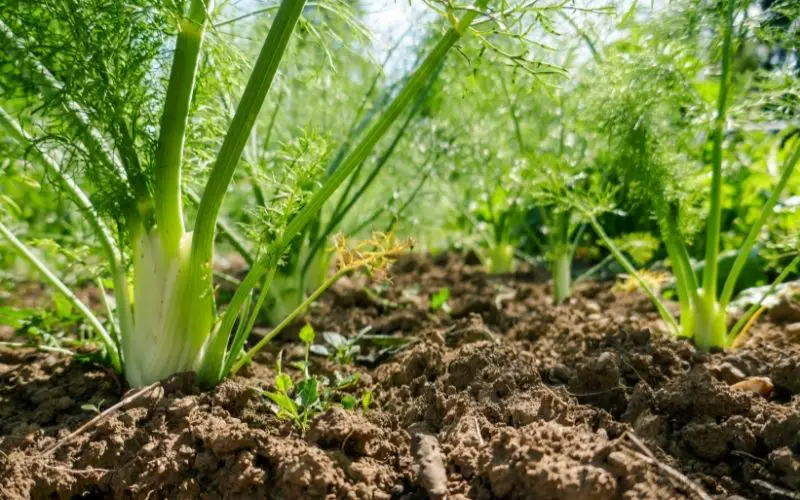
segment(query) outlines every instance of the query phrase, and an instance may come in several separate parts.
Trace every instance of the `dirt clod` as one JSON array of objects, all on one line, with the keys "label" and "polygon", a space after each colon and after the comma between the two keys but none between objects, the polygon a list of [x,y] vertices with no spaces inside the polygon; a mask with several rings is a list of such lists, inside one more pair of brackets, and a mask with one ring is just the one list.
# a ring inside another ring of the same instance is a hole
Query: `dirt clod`
[{"label": "dirt clod", "polygon": [[[580,283],[569,301],[553,306],[548,287],[531,268],[501,279],[488,276],[455,254],[434,259],[410,255],[395,266],[392,283],[377,296],[367,294],[356,279],[341,282],[306,318],[320,331],[336,331],[351,337],[368,326],[372,332],[415,340],[397,354],[376,356],[365,343],[356,366],[341,367],[315,356],[311,368],[332,377],[334,371],[361,372],[361,390],[372,389],[375,399],[366,412],[335,407],[311,421],[305,434],[275,416],[269,403],[256,388],[270,388],[276,353],[284,347],[285,367],[302,354],[288,334],[239,376],[207,392],[197,387],[189,373],[161,382],[159,390],[126,405],[67,441],[63,439],[127,395],[120,378],[106,369],[31,350],[0,349],[0,498],[216,498],[339,499],[506,498],[568,499],[793,498],[800,485],[800,349],[785,327],[800,320],[798,304],[789,302],[754,325],[749,339],[734,352],[701,353],[691,343],[663,334],[658,314],[641,293],[616,293],[608,283]],[[451,312],[430,312],[428,296],[449,287]],[[42,453],[62,441],[51,454]]]}]

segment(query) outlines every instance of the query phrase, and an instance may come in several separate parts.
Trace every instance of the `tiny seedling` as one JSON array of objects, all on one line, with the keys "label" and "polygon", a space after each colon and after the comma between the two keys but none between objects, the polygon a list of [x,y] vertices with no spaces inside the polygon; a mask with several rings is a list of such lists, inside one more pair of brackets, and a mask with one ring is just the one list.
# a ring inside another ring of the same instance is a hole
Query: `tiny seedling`
[{"label": "tiny seedling", "polygon": [[430,309],[435,312],[436,311],[441,310],[449,314],[451,311],[448,301],[450,297],[450,289],[446,287],[441,288],[431,296],[430,305]]},{"label": "tiny seedling", "polygon": [[[289,420],[304,433],[308,428],[309,421],[337,404],[342,407],[349,410],[355,409],[359,402],[350,392],[360,383],[360,373],[354,373],[344,376],[337,371],[332,382],[328,377],[311,374],[309,357],[316,335],[311,325],[306,324],[301,330],[299,336],[304,346],[304,359],[291,364],[302,372],[302,378],[296,385],[292,379],[282,368],[282,351],[276,362],[275,391],[260,391],[276,405],[275,413],[279,418]],[[372,391],[364,391],[360,400],[362,411],[366,412],[372,400]]]},{"label": "tiny seedling", "polygon": [[101,408],[104,401],[105,400],[100,400],[97,404],[87,403],[83,404],[80,408],[85,411],[94,413],[99,415],[101,412]]},{"label": "tiny seedling", "polygon": [[348,365],[352,363],[356,355],[360,353],[360,347],[358,344],[359,336],[349,339],[337,332],[329,331],[322,334],[324,341],[326,345],[317,344],[311,345],[311,352],[321,356],[330,357],[337,365]]}]

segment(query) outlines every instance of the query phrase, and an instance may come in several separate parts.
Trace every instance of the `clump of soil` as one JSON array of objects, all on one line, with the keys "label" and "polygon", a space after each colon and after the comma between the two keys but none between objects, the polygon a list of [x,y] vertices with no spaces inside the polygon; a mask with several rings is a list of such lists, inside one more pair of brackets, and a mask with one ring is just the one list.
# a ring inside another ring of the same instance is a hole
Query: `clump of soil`
[{"label": "clump of soil", "polygon": [[[271,386],[276,352],[283,346],[285,358],[299,354],[289,333],[238,377],[210,391],[200,391],[190,374],[179,375],[143,391],[126,390],[118,376],[105,369],[32,350],[0,350],[0,497],[13,499],[87,496],[123,498],[507,498],[578,499],[655,498],[797,498],[800,478],[800,346],[785,331],[791,318],[773,317],[755,326],[749,341],[736,351],[707,354],[662,332],[657,313],[640,293],[616,293],[610,284],[582,283],[567,303],[551,305],[548,285],[530,269],[513,276],[489,277],[452,254],[433,260],[413,254],[396,264],[392,285],[376,287],[357,278],[343,280],[307,317],[318,331],[336,331],[349,337],[369,326],[371,332],[414,340],[393,357],[366,347],[353,370],[361,371],[362,384],[374,390],[375,403],[366,413],[335,408],[312,421],[305,435],[277,417],[258,389]],[[430,312],[429,297],[444,286],[451,290],[447,309]],[[327,373],[339,368],[321,358],[314,358],[314,369]],[[121,407],[97,419],[96,413],[122,401]],[[755,377],[769,378],[758,386],[750,383]]]}]

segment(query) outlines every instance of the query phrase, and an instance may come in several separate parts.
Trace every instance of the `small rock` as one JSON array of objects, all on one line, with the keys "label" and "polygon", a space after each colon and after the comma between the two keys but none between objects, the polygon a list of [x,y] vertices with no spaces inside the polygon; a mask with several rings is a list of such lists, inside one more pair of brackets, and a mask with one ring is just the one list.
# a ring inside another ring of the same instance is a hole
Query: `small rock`
[{"label": "small rock", "polygon": [[196,396],[185,396],[185,397],[177,399],[171,402],[168,410],[173,417],[184,417],[190,413],[197,405]]},{"label": "small rock", "polygon": [[427,492],[430,498],[447,498],[447,474],[444,465],[444,459],[438,439],[425,424],[415,424],[409,429],[412,436],[412,453],[419,468],[417,480]]},{"label": "small rock", "polygon": [[746,378],[746,375],[741,370],[730,363],[726,362],[709,369],[714,377],[730,385],[736,384]]},{"label": "small rock", "polygon": [[800,322],[796,322],[790,324],[786,326],[786,333],[791,337],[800,337]]},{"label": "small rock", "polygon": [[563,382],[568,382],[572,375],[572,370],[564,364],[559,363],[550,368],[549,375],[551,379],[556,380]]},{"label": "small rock", "polygon": [[780,480],[784,485],[796,490],[800,488],[800,459],[787,446],[773,451],[769,455],[769,461],[772,469],[781,472]]},{"label": "small rock", "polygon": [[789,300],[781,300],[780,302],[769,310],[769,316],[772,321],[778,323],[793,323],[800,322],[800,302]]},{"label": "small rock", "polygon": [[440,331],[434,329],[430,331],[428,336],[430,341],[440,346],[444,346],[446,342],[444,337]]},{"label": "small rock", "polygon": [[602,312],[602,307],[601,309],[600,305],[595,302],[591,301],[587,301],[585,304],[585,309],[590,313],[594,314],[598,314]]},{"label": "small rock", "polygon": [[771,374],[775,384],[778,387],[788,390],[794,394],[800,394],[800,367],[796,361],[791,356],[778,362]]},{"label": "small rock", "polygon": [[767,377],[750,377],[740,382],[736,383],[731,386],[731,390],[736,391],[750,392],[759,394],[765,397],[770,397],[774,387],[771,380]]},{"label": "small rock", "polygon": [[728,444],[720,425],[715,423],[690,423],[684,427],[682,433],[684,441],[695,454],[704,459],[713,461],[720,460],[728,451]]}]

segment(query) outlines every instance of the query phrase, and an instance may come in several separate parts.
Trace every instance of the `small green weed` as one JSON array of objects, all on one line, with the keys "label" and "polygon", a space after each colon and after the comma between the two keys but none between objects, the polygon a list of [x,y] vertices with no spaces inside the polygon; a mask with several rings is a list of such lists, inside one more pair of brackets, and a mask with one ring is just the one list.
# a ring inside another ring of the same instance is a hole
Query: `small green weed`
[{"label": "small green weed", "polygon": [[312,327],[306,324],[298,335],[305,346],[304,359],[291,364],[303,373],[302,378],[296,385],[292,379],[282,368],[282,352],[278,357],[276,364],[275,391],[260,391],[277,406],[276,413],[279,418],[289,420],[303,432],[307,431],[309,422],[312,418],[323,413],[332,407],[337,405],[352,411],[360,404],[362,411],[366,412],[372,401],[373,396],[371,391],[365,389],[359,400],[351,393],[361,380],[358,372],[343,377],[339,372],[335,372],[333,381],[324,376],[311,375],[309,357],[316,335]]},{"label": "small green weed", "polygon": [[430,303],[430,309],[435,312],[436,311],[441,310],[449,314],[450,312],[450,307],[448,303],[450,296],[450,289],[446,287],[441,288],[431,296]]}]

